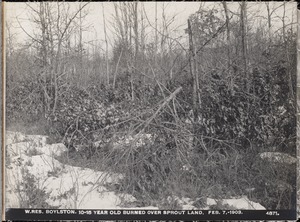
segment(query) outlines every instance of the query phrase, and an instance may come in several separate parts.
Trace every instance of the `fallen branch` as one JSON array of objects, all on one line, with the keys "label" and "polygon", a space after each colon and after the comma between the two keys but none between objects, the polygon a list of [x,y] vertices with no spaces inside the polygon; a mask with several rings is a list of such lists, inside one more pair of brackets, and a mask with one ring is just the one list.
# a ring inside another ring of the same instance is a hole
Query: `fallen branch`
[{"label": "fallen branch", "polygon": [[165,101],[159,106],[157,110],[146,122],[144,126],[140,132],[137,134],[139,134],[144,131],[144,130],[153,120],[164,106],[165,106],[179,93],[182,89],[182,87],[178,87],[171,95],[170,93],[170,96],[163,100]]},{"label": "fallen branch", "polygon": [[[145,128],[149,125],[162,109],[164,107],[182,90],[182,87],[178,87],[177,89],[166,98],[163,101],[154,114],[148,119],[147,120],[143,128],[135,135],[135,138],[132,142],[131,140],[131,144],[135,144],[138,139],[139,139],[139,135],[144,132]],[[120,158],[121,160],[126,154],[126,158],[124,159],[128,160],[133,151],[136,147],[132,146],[128,149],[128,152],[124,152]],[[116,161],[116,165],[118,162],[119,161]],[[131,131],[134,132],[135,130]]]}]

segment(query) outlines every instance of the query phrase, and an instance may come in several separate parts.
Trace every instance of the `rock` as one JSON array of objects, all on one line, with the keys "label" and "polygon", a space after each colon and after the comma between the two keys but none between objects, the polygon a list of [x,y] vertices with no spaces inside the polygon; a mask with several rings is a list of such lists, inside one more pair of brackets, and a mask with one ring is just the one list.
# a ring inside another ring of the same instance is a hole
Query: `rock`
[{"label": "rock", "polygon": [[40,135],[26,135],[25,138],[26,141],[31,141],[31,142],[36,144],[38,146],[45,146],[47,144],[48,136]]},{"label": "rock", "polygon": [[269,162],[278,163],[289,164],[293,164],[297,162],[297,158],[293,157],[288,154],[280,152],[262,152],[264,153],[260,153],[259,155],[261,159],[266,160]]},{"label": "rock", "polygon": [[31,143],[29,142],[18,142],[16,143],[11,143],[7,145],[6,146],[6,155],[9,156],[13,157],[14,156],[19,156],[24,155],[30,150],[28,149],[32,149]]},{"label": "rock", "polygon": [[6,131],[5,139],[5,143],[6,145],[10,144],[17,143],[25,141],[26,136],[25,135],[25,134],[18,132]]},{"label": "rock", "polygon": [[59,156],[63,154],[63,153],[68,151],[67,147],[62,143],[59,143],[55,144],[48,145],[50,144],[48,144],[42,147],[40,147],[39,146],[38,151],[46,155],[51,156]]}]

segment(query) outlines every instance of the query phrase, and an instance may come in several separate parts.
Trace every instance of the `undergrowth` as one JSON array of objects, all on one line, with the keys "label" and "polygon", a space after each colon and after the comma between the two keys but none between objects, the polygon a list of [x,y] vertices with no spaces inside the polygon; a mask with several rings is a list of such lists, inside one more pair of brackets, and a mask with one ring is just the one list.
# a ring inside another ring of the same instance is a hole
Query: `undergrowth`
[{"label": "undergrowth", "polygon": [[37,181],[34,175],[30,173],[28,169],[24,168],[21,169],[22,177],[22,181],[18,184],[18,188],[17,191],[20,201],[20,207],[23,208],[51,208],[52,206],[47,203],[47,201],[50,195],[50,193],[45,190],[46,189],[38,186],[39,182],[40,181]]},{"label": "undergrowth", "polygon": [[[283,67],[278,67],[264,76],[256,70],[253,74],[253,90],[265,91],[266,95],[263,101],[257,101],[242,93],[243,83],[231,90],[222,81],[210,83],[203,93],[203,103],[198,111],[202,113],[196,118],[189,111],[193,109],[191,99],[185,96],[192,91],[188,78],[183,83],[183,87],[171,82],[167,88],[156,88],[160,93],[153,98],[155,90],[143,94],[144,98],[131,101],[125,98],[110,97],[114,93],[111,87],[85,89],[72,87],[59,99],[56,112],[51,115],[42,115],[39,119],[28,116],[24,117],[21,125],[13,125],[17,118],[12,118],[9,125],[11,129],[40,134],[44,133],[57,142],[63,142],[69,151],[58,159],[63,163],[113,173],[118,173],[124,176],[119,185],[115,187],[116,191],[131,194],[141,201],[140,205],[153,205],[175,209],[178,205],[173,197],[188,197],[194,200],[201,199],[199,206],[204,205],[206,197],[227,198],[246,195],[270,209],[288,209],[296,207],[292,197],[295,193],[295,167],[291,165],[277,166],[260,161],[259,154],[263,152],[278,151],[294,155],[295,151],[295,117],[293,113],[294,107],[291,98],[288,102],[282,97],[272,97],[268,91],[274,82],[279,81],[276,76],[288,74]],[[280,95],[286,93],[286,88],[274,87],[275,92]],[[265,81],[268,87],[263,88],[258,82]],[[119,90],[126,90],[125,81]],[[140,137],[150,135],[150,139]],[[270,82],[271,77],[276,78]],[[253,190],[250,195],[249,190]]]}]

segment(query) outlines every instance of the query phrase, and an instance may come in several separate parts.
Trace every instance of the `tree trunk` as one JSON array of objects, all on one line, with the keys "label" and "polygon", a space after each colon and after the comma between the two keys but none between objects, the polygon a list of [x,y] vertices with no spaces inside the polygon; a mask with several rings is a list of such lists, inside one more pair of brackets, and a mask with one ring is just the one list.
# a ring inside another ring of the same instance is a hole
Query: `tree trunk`
[{"label": "tree trunk", "polygon": [[[139,56],[139,41],[138,24],[138,1],[136,1],[135,3],[134,1],[133,10],[134,26],[135,44],[135,49],[134,66],[135,70],[134,68],[133,72],[136,79],[138,75],[137,71],[138,73],[139,66],[138,68]],[[134,97],[131,99],[134,100]]]},{"label": "tree trunk", "polygon": [[116,79],[119,65],[121,57],[122,57],[123,49],[122,49],[119,57],[117,62],[115,72],[113,78],[113,90],[115,90]]},{"label": "tree trunk", "polygon": [[291,101],[294,101],[294,97],[293,82],[292,77],[293,73],[291,69],[293,68],[291,68],[293,65],[293,61],[291,61],[290,54],[291,53],[289,49],[289,44],[292,44],[287,41],[285,26],[286,26],[285,22],[286,10],[286,4],[284,1],[283,6],[283,15],[282,19],[283,31],[283,38],[285,50],[286,60],[286,65],[287,63],[286,69],[288,78],[288,82],[289,90],[290,97],[289,97]]},{"label": "tree trunk", "polygon": [[233,79],[233,72],[230,71],[231,63],[231,46],[230,33],[229,20],[229,16],[228,12],[227,3],[223,1],[224,2],[222,2],[225,14],[226,20],[226,26],[227,48],[227,70],[228,70],[230,74],[230,78],[231,92],[233,92],[233,84],[234,86]]},{"label": "tree trunk", "polygon": [[41,26],[42,36],[41,48],[42,64],[42,70],[43,70],[41,78],[41,83],[44,90],[43,89],[44,95],[43,93],[44,107],[44,116],[46,117],[48,114],[50,110],[50,105],[51,99],[48,94],[47,87],[47,79],[49,75],[48,64],[48,57],[47,53],[48,51],[47,47],[46,34],[46,21],[45,14],[46,16],[45,10],[46,12],[45,5],[47,3],[41,2],[40,3],[39,14]]},{"label": "tree trunk", "polygon": [[155,46],[154,57],[154,68],[155,72],[157,68],[157,53],[158,49],[157,51],[158,41],[158,29],[157,14],[157,2],[155,2],[155,44],[154,48]]},{"label": "tree trunk", "polygon": [[247,74],[247,58],[246,53],[247,55],[246,37],[246,23],[245,25],[246,17],[246,2],[242,1],[241,4],[240,24],[241,28],[241,40],[242,48],[241,46],[242,51],[242,55],[243,69],[244,74],[246,78],[248,77]]},{"label": "tree trunk", "polygon": [[108,42],[107,38],[106,25],[106,21],[104,11],[104,6],[102,2],[102,13],[103,15],[104,29],[105,42],[106,48],[105,53],[106,57],[105,55],[106,59],[106,73],[107,85],[108,87],[110,82],[109,81],[110,76],[109,71],[109,65],[108,50]]},{"label": "tree trunk", "polygon": [[272,33],[271,29],[272,25],[271,20],[271,15],[269,2],[266,2],[267,11],[268,27],[268,34],[269,42],[269,46],[271,46],[272,42],[272,36],[271,32]]},{"label": "tree trunk", "polygon": [[[192,95],[193,111],[193,136],[194,134],[193,142],[193,146],[197,146],[197,126],[199,122],[199,119],[200,115],[199,111],[201,107],[201,102],[199,86],[199,79],[197,66],[196,55],[194,46],[193,41],[193,35],[190,21],[188,18],[188,23],[189,43],[189,56],[190,70],[192,77],[193,91]],[[199,151],[202,153],[203,149]]]}]

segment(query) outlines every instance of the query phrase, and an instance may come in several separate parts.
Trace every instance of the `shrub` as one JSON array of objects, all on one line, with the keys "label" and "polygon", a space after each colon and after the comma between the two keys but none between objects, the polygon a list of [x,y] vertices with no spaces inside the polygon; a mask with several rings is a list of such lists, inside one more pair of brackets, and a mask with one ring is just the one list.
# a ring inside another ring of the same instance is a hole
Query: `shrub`
[{"label": "shrub", "polygon": [[17,192],[19,193],[20,201],[20,207],[23,208],[51,208],[51,206],[45,201],[49,198],[50,194],[50,193],[46,192],[45,189],[38,187],[38,181],[36,181],[35,177],[26,169],[22,168],[21,170],[23,178],[23,180],[19,185],[19,189]]}]

